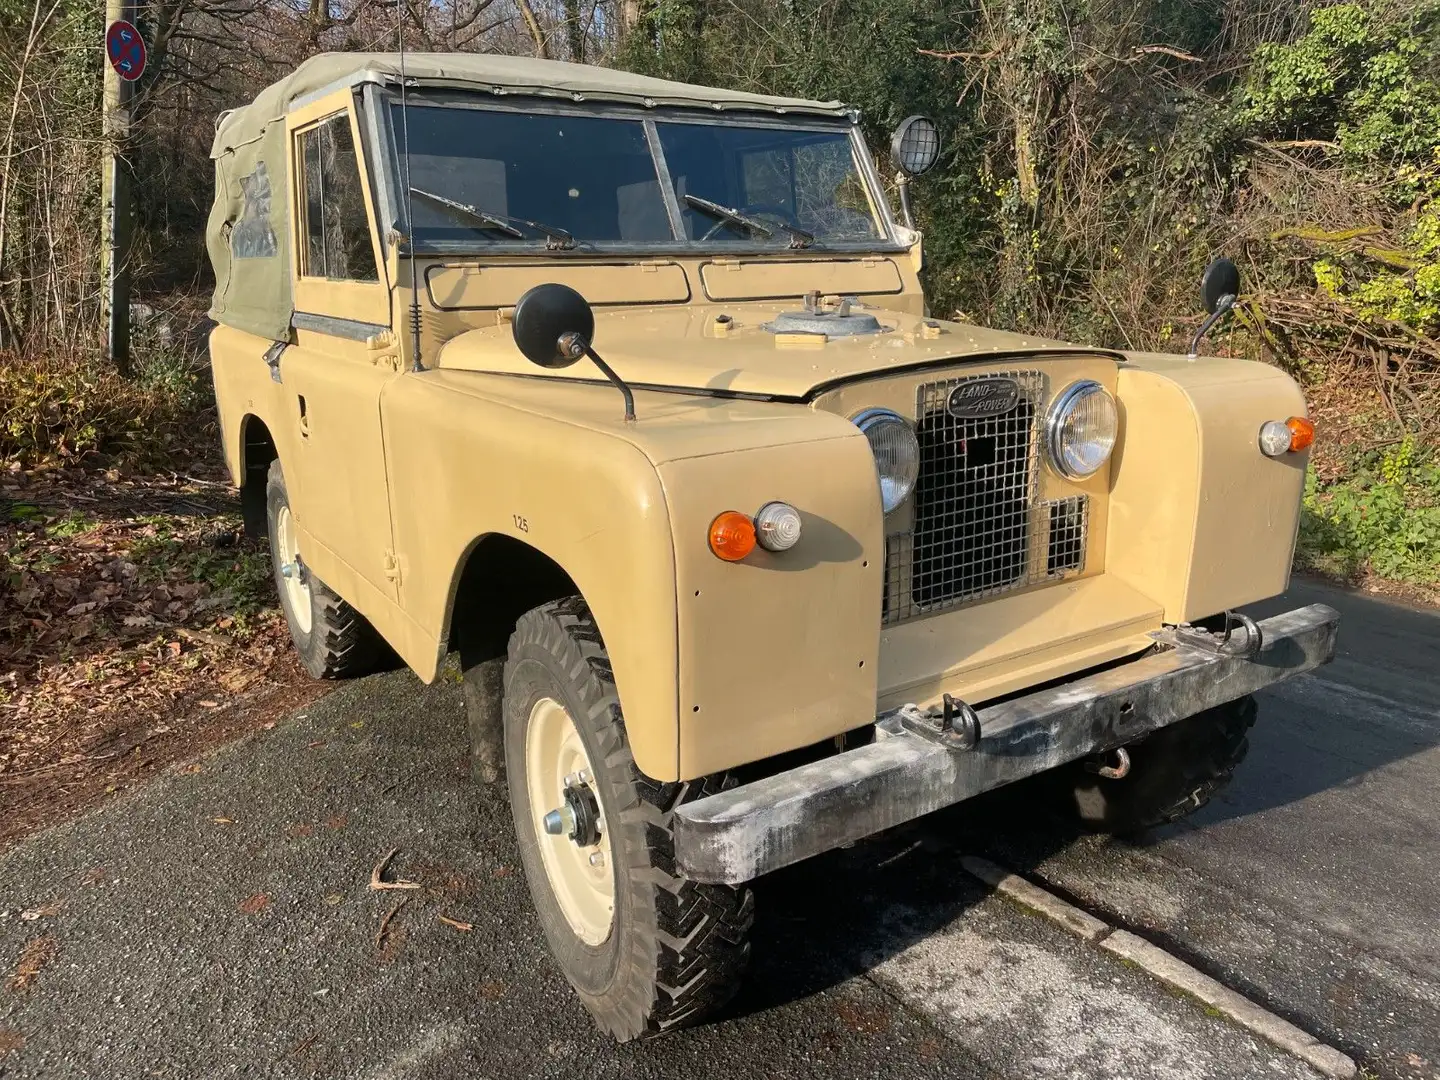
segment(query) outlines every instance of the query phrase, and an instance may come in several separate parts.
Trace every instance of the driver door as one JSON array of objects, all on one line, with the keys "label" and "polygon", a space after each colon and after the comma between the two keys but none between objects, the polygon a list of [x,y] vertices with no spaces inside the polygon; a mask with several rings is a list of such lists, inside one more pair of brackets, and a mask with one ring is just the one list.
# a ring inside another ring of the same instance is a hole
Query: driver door
[{"label": "driver door", "polygon": [[383,621],[381,607],[398,601],[379,399],[386,384],[400,376],[395,350],[382,348],[391,329],[390,290],[372,203],[370,180],[352,92],[345,89],[292,112],[287,116],[293,215],[294,345],[282,355],[281,372],[299,434],[299,461],[283,467],[299,469],[301,498],[294,511],[306,542],[302,554],[317,574],[374,621]]}]

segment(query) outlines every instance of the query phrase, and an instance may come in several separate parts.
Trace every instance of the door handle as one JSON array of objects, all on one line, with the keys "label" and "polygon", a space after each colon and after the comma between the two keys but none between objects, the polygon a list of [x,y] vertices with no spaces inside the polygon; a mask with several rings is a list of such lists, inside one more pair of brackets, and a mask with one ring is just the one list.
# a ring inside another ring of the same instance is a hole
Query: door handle
[{"label": "door handle", "polygon": [[308,438],[310,432],[306,401],[303,395],[298,395],[299,421],[299,426],[302,437]]}]

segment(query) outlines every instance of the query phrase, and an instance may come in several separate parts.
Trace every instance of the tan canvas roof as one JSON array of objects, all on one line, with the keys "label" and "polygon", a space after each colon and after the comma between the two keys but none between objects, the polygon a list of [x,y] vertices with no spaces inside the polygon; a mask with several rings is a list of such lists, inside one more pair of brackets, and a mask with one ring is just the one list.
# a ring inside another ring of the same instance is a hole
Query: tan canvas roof
[{"label": "tan canvas roof", "polygon": [[[569,98],[576,96],[653,105],[697,106],[712,109],[778,111],[837,116],[846,113],[843,103],[779,97],[674,82],[607,68],[523,57],[470,53],[406,53],[406,77],[424,84],[476,87],[502,92]],[[224,114],[218,126],[211,157],[260,137],[266,125],[284,115],[291,103],[321,89],[349,81],[364,81],[368,73],[386,80],[399,79],[399,53],[323,53],[306,60],[288,76],[261,91],[250,104]]]}]

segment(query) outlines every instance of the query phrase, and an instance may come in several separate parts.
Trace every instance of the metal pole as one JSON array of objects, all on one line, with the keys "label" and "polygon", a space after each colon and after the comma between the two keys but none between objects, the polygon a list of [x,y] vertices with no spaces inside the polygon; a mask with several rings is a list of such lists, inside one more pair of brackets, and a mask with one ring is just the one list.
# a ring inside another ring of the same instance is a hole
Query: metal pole
[{"label": "metal pole", "polygon": [[[128,377],[132,370],[130,359],[130,264],[133,217],[131,178],[125,156],[128,141],[133,84],[121,78],[107,61],[104,68],[102,128],[106,144],[102,181],[103,232],[102,257],[102,309],[105,317],[107,357],[121,375]],[[136,21],[135,0],[106,0],[106,27],[120,19]]]}]

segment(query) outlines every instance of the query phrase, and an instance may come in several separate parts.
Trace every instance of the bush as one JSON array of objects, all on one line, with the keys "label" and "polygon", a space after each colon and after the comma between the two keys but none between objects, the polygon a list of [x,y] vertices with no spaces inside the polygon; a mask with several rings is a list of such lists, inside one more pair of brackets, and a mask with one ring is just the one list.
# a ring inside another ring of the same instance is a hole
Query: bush
[{"label": "bush", "polygon": [[1423,585],[1440,584],[1440,456],[1407,436],[1391,449],[1370,454],[1350,474],[1324,485],[1311,473],[1307,480],[1297,558],[1302,567],[1349,579],[1364,571],[1392,580]]},{"label": "bush", "polygon": [[135,380],[125,380],[96,362],[73,358],[36,358],[0,353],[0,462],[17,462],[24,467],[75,460],[96,454],[138,464],[154,464],[163,459],[186,428],[193,428],[197,412],[205,406],[207,386],[183,354],[159,351],[140,363]]}]

